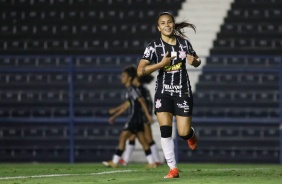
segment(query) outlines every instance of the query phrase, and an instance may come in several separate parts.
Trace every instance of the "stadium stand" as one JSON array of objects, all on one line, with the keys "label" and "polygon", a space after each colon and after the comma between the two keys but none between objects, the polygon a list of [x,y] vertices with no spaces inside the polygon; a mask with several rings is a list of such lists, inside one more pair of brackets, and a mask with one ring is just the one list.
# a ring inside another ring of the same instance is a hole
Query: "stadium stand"
[{"label": "stadium stand", "polygon": [[[23,0],[19,1],[15,0],[9,1],[3,0],[0,9],[2,14],[1,23],[1,45],[0,49],[6,54],[66,54],[140,54],[148,42],[141,39],[145,34],[149,41],[156,36],[155,20],[159,12],[167,10],[169,8],[173,13],[177,14],[177,10],[180,9],[183,0],[169,1],[151,0],[143,1],[137,0],[133,1],[129,0],[119,0],[115,1],[109,0],[104,1],[100,0],[95,1],[83,0],[64,0],[60,1],[46,0],[37,1],[27,0]],[[154,34],[146,34],[150,31]]]},{"label": "stadium stand", "polygon": [[[0,23],[0,125],[0,162],[70,162],[70,153],[73,145],[74,160],[79,162],[96,161],[109,159],[115,148],[119,131],[123,127],[120,123],[110,126],[106,121],[108,108],[120,103],[123,97],[123,89],[119,82],[119,74],[123,67],[137,62],[147,43],[158,35],[155,25],[155,18],[159,12],[169,10],[176,16],[184,0],[59,0],[0,0]],[[277,0],[235,0],[222,26],[196,86],[194,116],[196,121],[195,126],[201,140],[199,149],[194,152],[187,150],[187,144],[178,140],[180,162],[266,162],[275,163],[279,162],[279,139],[278,124],[273,122],[279,117],[278,97],[278,74],[269,71],[278,67],[281,61],[278,56],[281,50],[281,1]],[[216,122],[204,121],[203,119],[222,119],[227,121]],[[264,123],[256,123],[257,119],[266,119]],[[251,72],[241,71],[243,69],[255,69]],[[69,138],[74,135],[73,143]]]},{"label": "stadium stand", "polygon": [[[172,1],[168,0],[163,1],[157,0],[152,1],[130,0],[62,0],[58,1],[50,0],[0,0],[0,7],[1,16],[0,23],[0,99],[0,109],[1,123],[0,134],[1,154],[0,161],[7,162],[35,161],[36,162],[69,161],[72,143],[69,139],[73,133],[75,142],[73,152],[76,161],[97,161],[111,158],[117,139],[118,132],[122,128],[122,124],[118,123],[112,127],[106,121],[108,117],[108,109],[120,103],[123,98],[123,88],[120,84],[120,71],[129,64],[136,64],[145,46],[157,33],[155,27],[155,18],[159,12],[169,10],[176,14],[183,0]],[[69,122],[74,122],[74,128],[70,126]],[[146,36],[149,40],[141,40]]]},{"label": "stadium stand", "polygon": [[232,6],[232,8],[229,12],[224,24],[221,29],[221,32],[218,34],[217,39],[214,43],[214,47],[211,51],[212,54],[239,54],[272,55],[277,55],[281,54],[281,26],[280,21],[282,16],[281,5],[281,1],[277,0],[270,1],[262,0],[252,0],[248,1],[240,0],[235,0],[235,2]]},{"label": "stadium stand", "polygon": [[[230,9],[211,50],[211,54],[206,60],[206,64],[196,86],[194,116],[199,117],[206,117],[206,119],[223,119],[222,121],[214,123],[208,123],[204,120],[196,124],[198,132],[200,136],[201,146],[196,152],[187,151],[185,142],[179,141],[179,146],[185,156],[179,157],[179,160],[183,162],[189,161],[204,162],[211,160],[225,162],[268,162],[279,163],[279,133],[278,129],[279,109],[279,73],[275,72],[280,67],[281,59],[279,54],[281,54],[281,48],[278,43],[282,38],[280,32],[281,26],[279,21],[282,17],[281,12],[281,1],[252,0],[248,1],[240,0],[235,0]],[[229,118],[232,122],[224,121],[225,118]],[[258,121],[265,120],[265,122]]]}]

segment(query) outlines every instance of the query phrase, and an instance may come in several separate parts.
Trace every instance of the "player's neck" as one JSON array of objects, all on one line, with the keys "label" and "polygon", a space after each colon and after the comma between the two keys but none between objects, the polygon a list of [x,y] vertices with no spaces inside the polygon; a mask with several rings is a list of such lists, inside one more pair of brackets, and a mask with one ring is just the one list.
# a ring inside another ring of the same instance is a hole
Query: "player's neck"
[{"label": "player's neck", "polygon": [[176,45],[176,37],[174,35],[168,36],[163,35],[161,36],[163,41],[171,45]]},{"label": "player's neck", "polygon": [[131,82],[127,82],[124,84],[126,88],[129,88],[131,86]]}]

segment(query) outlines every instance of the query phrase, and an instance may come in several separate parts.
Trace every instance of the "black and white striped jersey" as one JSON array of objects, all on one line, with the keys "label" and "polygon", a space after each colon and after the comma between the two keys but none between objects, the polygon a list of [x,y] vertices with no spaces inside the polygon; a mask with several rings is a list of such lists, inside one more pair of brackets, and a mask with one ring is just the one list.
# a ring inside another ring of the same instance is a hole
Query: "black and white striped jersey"
[{"label": "black and white striped jersey", "polygon": [[195,56],[196,52],[193,49],[191,44],[188,40],[178,36],[176,36],[176,45],[171,45],[165,42],[160,38],[149,43],[146,48],[143,55],[142,59],[148,60],[150,64],[155,64],[161,61],[167,51],[170,56],[176,55],[176,58],[172,61],[170,66],[167,66],[159,70],[156,82],[156,95],[165,95],[182,97],[183,96],[191,96],[191,88],[188,74],[186,68],[186,58],[188,54]]}]

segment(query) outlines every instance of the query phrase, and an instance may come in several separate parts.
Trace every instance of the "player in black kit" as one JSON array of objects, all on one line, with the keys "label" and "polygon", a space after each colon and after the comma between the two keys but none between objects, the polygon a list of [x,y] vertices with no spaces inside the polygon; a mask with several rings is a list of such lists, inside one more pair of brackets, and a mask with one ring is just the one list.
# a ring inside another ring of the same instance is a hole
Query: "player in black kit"
[{"label": "player in black kit", "polygon": [[182,139],[187,140],[190,149],[195,150],[197,146],[197,140],[194,129],[191,127],[191,123],[193,107],[193,98],[188,74],[186,68],[186,62],[194,67],[198,67],[201,63],[201,61],[193,49],[191,44],[185,37],[182,31],[183,28],[188,27],[192,28],[195,32],[195,26],[185,21],[180,23],[176,23],[173,15],[168,12],[162,12],[157,19],[157,27],[161,34],[160,38],[152,41],[148,44],[144,52],[144,54],[138,65],[138,76],[146,75],[158,70],[158,74],[156,83],[155,102],[155,111],[160,126],[161,136],[161,143],[165,158],[170,169],[169,173],[164,178],[179,178],[179,173],[176,164],[174,149],[174,144],[172,138],[172,124],[173,116],[177,117],[176,118],[178,134]]},{"label": "player in black kit", "polygon": [[[136,76],[132,83],[140,92],[144,99],[145,99],[148,110],[151,115],[153,114],[153,103],[151,95],[149,89],[144,85],[149,83],[155,78],[151,75],[143,75],[145,76],[138,77]],[[156,166],[161,166],[160,157],[158,152],[158,148],[153,138],[152,132],[151,123],[149,123],[143,111],[141,111],[141,115],[144,123],[144,130],[146,142],[149,144],[153,157]],[[129,140],[125,150],[123,154],[123,158],[118,163],[124,166],[127,166],[128,163],[133,151],[135,147],[135,140],[136,136],[134,135],[129,138]]]},{"label": "player in black kit", "polygon": [[148,162],[147,168],[154,168],[156,167],[150,148],[145,139],[144,130],[143,120],[140,111],[143,110],[148,122],[153,123],[153,120],[147,108],[146,103],[139,90],[131,84],[133,80],[137,74],[136,67],[130,66],[124,69],[121,75],[121,80],[122,84],[126,87],[126,97],[127,101],[115,108],[111,110],[111,116],[108,123],[114,123],[115,118],[120,115],[128,109],[129,109],[129,118],[124,127],[124,128],[120,134],[119,140],[118,147],[114,155],[112,160],[101,162],[106,166],[115,168],[117,165],[125,148],[126,141],[130,136],[135,134],[143,148]]}]

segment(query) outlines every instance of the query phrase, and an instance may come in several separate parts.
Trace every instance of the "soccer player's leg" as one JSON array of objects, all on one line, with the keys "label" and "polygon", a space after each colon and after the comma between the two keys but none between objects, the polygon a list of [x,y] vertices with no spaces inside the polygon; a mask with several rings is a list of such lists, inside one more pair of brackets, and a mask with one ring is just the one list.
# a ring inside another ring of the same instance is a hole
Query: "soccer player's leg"
[{"label": "soccer player's leg", "polygon": [[116,168],[118,167],[118,163],[121,158],[121,156],[125,148],[126,141],[129,136],[133,134],[129,131],[124,129],[121,133],[119,138],[119,142],[118,147],[114,155],[112,160],[108,161],[103,161],[102,164],[108,167]]},{"label": "soccer player's leg", "polygon": [[158,151],[158,148],[154,140],[153,139],[152,131],[151,129],[151,125],[148,123],[144,123],[144,130],[146,142],[149,144],[153,157],[154,160],[156,165],[159,166],[161,165],[160,158]]},{"label": "soccer player's leg", "polygon": [[125,166],[127,166],[130,158],[135,147],[135,140],[136,136],[133,134],[128,140],[128,144],[127,144],[124,152],[122,157],[119,161],[119,164]]},{"label": "soccer player's leg", "polygon": [[175,110],[177,125],[178,133],[181,138],[186,141],[188,145],[191,150],[195,150],[197,148],[198,144],[198,140],[194,130],[195,129],[191,127],[192,114],[193,110],[193,99],[191,95],[191,97],[185,96],[187,97],[177,97],[175,100]]},{"label": "soccer player's leg", "polygon": [[180,137],[181,138],[186,141],[188,145],[191,150],[195,150],[197,148],[198,144],[198,140],[193,127],[189,126],[191,125],[191,117],[183,117],[177,116],[176,119],[177,119],[177,123],[178,133]]},{"label": "soccer player's leg", "polygon": [[155,110],[159,124],[160,128],[161,136],[161,144],[162,148],[167,164],[170,168],[169,173],[163,178],[178,178],[179,176],[176,161],[174,149],[174,144],[172,136],[172,128],[173,122],[172,124],[174,113],[174,103],[172,99],[173,98],[161,97],[155,97]]},{"label": "soccer player's leg", "polygon": [[[146,158],[148,163],[146,166],[147,169],[154,168],[156,168],[156,165],[154,160],[153,157],[150,147],[147,143],[145,139],[144,128],[142,131],[138,131],[136,135],[145,153]],[[143,127],[143,124],[142,125]]]}]

